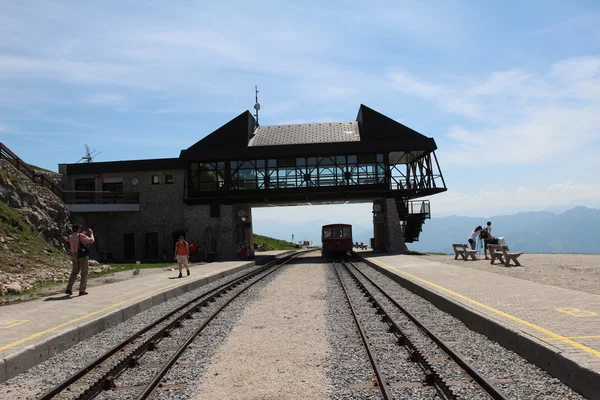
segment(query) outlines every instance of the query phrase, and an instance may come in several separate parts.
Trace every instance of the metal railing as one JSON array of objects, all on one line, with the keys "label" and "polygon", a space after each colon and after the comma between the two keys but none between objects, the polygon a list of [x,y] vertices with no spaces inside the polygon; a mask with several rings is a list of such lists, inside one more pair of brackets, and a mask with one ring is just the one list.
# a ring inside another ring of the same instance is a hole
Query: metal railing
[{"label": "metal railing", "polygon": [[61,187],[43,173],[37,172],[15,154],[2,143],[0,141],[0,159],[5,159],[29,179],[37,185],[45,187],[52,191],[56,195],[64,201],[64,193]]},{"label": "metal railing", "polygon": [[398,210],[399,217],[418,214],[422,214],[429,218],[430,214],[430,204],[429,200],[413,200],[409,201],[397,202]]},{"label": "metal railing", "polygon": [[64,199],[66,204],[139,204],[139,193],[135,192],[120,193],[104,191],[64,191],[65,196]]}]

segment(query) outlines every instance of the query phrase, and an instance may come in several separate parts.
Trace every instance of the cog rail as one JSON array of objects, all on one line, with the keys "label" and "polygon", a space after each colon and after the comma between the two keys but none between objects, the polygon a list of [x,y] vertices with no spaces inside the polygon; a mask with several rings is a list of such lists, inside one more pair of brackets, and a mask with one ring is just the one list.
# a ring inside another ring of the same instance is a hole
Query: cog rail
[{"label": "cog rail", "polygon": [[[154,350],[162,339],[171,336],[171,331],[180,328],[185,320],[192,319],[195,314],[235,288],[254,278],[259,278],[248,284],[215,311],[211,315],[177,351],[159,371],[160,378],[154,378],[137,398],[145,398],[154,391],[160,380],[194,339],[229,303],[250,287],[304,252],[297,252],[266,264],[203,293],[142,328],[117,345],[41,396],[39,400],[48,400],[68,390],[71,397],[75,393],[80,393],[74,397],[79,400],[92,399],[104,390],[116,389],[115,379],[129,368],[133,368],[139,365],[139,359],[148,351]],[[80,386],[87,386],[83,391]]]}]

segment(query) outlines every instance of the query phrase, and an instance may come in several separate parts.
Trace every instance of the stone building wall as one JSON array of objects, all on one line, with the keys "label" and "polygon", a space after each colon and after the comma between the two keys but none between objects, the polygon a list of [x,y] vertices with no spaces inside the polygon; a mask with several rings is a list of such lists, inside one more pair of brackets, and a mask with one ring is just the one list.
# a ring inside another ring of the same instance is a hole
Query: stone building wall
[{"label": "stone building wall", "polygon": [[404,240],[404,235],[400,223],[396,205],[396,200],[392,198],[387,198],[385,201],[385,215],[388,234],[388,241],[389,247],[388,251],[392,253],[406,253],[408,250]]},{"label": "stone building wall", "polygon": [[[135,243],[135,260],[172,260],[176,238],[181,234],[185,236],[187,241],[197,245],[202,256],[206,255],[207,238],[210,234],[218,258],[237,258],[237,250],[241,232],[243,228],[237,213],[238,209],[230,205],[220,205],[215,215],[211,216],[211,207],[207,205],[189,205],[184,202],[184,170],[166,170],[164,171],[144,171],[132,173],[114,173],[98,175],[71,175],[64,180],[68,189],[74,188],[75,179],[86,178],[94,178],[96,191],[102,190],[102,181],[107,178],[123,178],[123,189],[125,193],[138,192],[140,197],[140,210],[133,212],[94,212],[76,213],[88,223],[84,228],[93,227],[97,241],[91,254],[103,259],[110,258],[114,260],[133,259],[124,247],[125,235],[133,235]],[[173,174],[173,184],[166,184],[164,179],[166,174]],[[159,174],[159,184],[152,184],[151,177]],[[156,240],[156,246],[147,246],[147,240],[153,245]],[[132,184],[135,177],[138,181],[137,185]],[[246,212],[250,217],[250,208]]]}]

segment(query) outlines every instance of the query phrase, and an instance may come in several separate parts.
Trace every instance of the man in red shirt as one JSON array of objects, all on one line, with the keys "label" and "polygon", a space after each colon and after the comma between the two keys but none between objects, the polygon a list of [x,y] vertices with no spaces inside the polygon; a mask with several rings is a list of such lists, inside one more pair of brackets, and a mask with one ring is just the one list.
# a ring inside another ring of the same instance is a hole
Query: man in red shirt
[{"label": "man in red shirt", "polygon": [[89,236],[81,232],[81,227],[77,224],[73,226],[73,234],[69,236],[70,249],[72,257],[72,270],[65,293],[72,296],[72,289],[79,273],[81,272],[81,278],[79,288],[79,295],[86,295],[89,293],[86,290],[88,270],[89,270],[89,257],[87,253],[83,255],[79,253],[80,244],[85,245],[90,244],[94,242],[94,237],[92,229],[89,229]]},{"label": "man in red shirt", "polygon": [[182,276],[182,267],[184,264],[187,271],[188,277],[190,274],[189,266],[188,262],[189,258],[189,247],[183,236],[179,236],[179,240],[175,245],[175,252],[174,259],[176,259],[178,263],[179,273],[179,278],[183,277]]}]

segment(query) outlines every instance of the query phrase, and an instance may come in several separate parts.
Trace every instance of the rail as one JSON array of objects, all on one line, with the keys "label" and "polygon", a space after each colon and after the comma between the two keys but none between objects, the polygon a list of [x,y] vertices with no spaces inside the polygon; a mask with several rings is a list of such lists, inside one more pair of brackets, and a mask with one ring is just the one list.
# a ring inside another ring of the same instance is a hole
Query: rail
[{"label": "rail", "polygon": [[431,340],[471,378],[475,381],[488,396],[495,400],[506,400],[509,398],[490,381],[481,374],[465,359],[459,354],[452,350],[449,345],[440,338],[429,329],[418,319],[401,305],[382,288],[356,266],[353,262],[349,261],[348,263],[342,262],[342,264],[351,275],[353,280],[360,286],[362,291],[370,298],[375,307],[379,309],[391,326],[392,331],[400,334],[403,339],[402,342],[409,347],[416,356],[415,361],[422,362],[431,373],[429,377],[432,381],[436,383],[441,390],[452,398],[454,395],[452,391],[429,363],[422,355],[415,344],[405,335],[401,333],[402,331],[394,322],[381,305],[377,301],[372,293],[348,266],[350,264],[357,273],[367,282],[375,288],[380,293],[404,315],[413,323],[417,326],[419,330]]},{"label": "rail", "polygon": [[35,184],[39,186],[45,187],[52,191],[56,195],[64,201],[64,193],[61,187],[56,184],[43,173],[37,172],[2,143],[0,141],[0,159],[5,159]]},{"label": "rail", "polygon": [[414,200],[406,201],[396,203],[398,206],[398,212],[400,217],[411,215],[415,215],[419,214],[421,215],[425,215],[426,218],[430,218],[430,204],[429,200]]},{"label": "rail", "polygon": [[[183,321],[190,318],[195,314],[239,286],[244,285],[239,292],[232,294],[232,298],[228,299],[226,303],[222,304],[204,322],[169,358],[150,382],[140,385],[141,393],[136,394],[135,398],[147,398],[156,389],[164,375],[173,365],[182,353],[220,311],[244,291],[303,252],[296,252],[252,270],[238,277],[231,279],[216,287],[203,293],[147,325],[105,353],[41,396],[39,400],[51,400],[65,391],[70,393],[70,398],[83,399],[89,399],[93,398],[103,391],[116,388],[115,379],[128,368],[132,368],[138,365],[138,361],[146,352],[155,348],[162,338],[168,337],[172,331],[182,326]],[[92,374],[92,385],[84,379],[88,374]],[[135,395],[130,393],[130,398]]]},{"label": "rail", "polygon": [[128,192],[124,193],[104,191],[64,191],[64,200],[66,204],[139,204],[139,192]]}]

